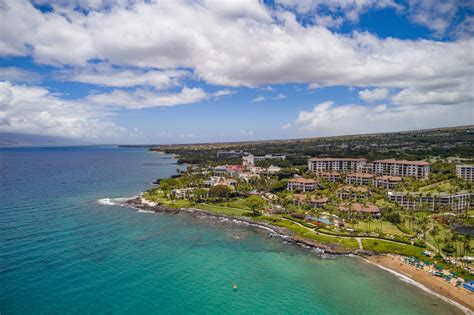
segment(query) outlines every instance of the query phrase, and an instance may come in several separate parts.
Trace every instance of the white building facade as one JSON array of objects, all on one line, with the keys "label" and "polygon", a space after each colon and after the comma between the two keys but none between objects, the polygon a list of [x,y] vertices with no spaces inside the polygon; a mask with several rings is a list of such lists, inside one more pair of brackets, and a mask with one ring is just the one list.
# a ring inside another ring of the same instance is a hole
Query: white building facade
[{"label": "white building facade", "polygon": [[308,167],[309,171],[314,172],[329,172],[334,171],[343,172],[347,172],[351,171],[356,172],[360,168],[367,163],[367,158],[312,158],[308,160]]},{"label": "white building facade", "polygon": [[388,159],[384,160],[378,160],[373,162],[373,173],[380,175],[421,178],[429,176],[430,170],[430,163],[422,161],[413,161],[399,160]]},{"label": "white building facade", "polygon": [[473,182],[474,180],[474,165],[457,165],[456,168],[456,175],[459,177],[463,178],[468,181]]}]

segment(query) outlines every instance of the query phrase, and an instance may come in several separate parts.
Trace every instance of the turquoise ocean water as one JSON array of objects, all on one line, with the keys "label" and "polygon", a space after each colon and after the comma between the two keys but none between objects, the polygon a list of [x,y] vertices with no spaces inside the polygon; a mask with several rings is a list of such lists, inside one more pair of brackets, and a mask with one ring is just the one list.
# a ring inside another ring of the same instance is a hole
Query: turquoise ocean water
[{"label": "turquoise ocean water", "polygon": [[[128,208],[101,204],[98,199],[131,196],[148,187],[153,179],[175,174],[177,166],[170,157],[137,148],[91,147],[90,148],[44,148],[0,149],[0,314],[64,314],[85,313],[142,314],[158,313],[171,314],[388,314],[450,314],[455,310],[452,306],[376,267],[353,257],[322,259],[309,252],[269,237],[265,232],[258,229],[178,215],[173,216],[143,213]],[[231,289],[234,282],[239,286],[237,290]]]}]

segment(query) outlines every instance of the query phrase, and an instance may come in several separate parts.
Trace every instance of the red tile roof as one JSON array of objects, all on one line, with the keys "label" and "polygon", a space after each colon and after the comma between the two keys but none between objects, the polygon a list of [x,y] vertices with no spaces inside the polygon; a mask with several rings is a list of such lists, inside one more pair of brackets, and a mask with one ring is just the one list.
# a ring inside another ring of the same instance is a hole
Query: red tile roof
[{"label": "red tile roof", "polygon": [[349,191],[355,192],[359,192],[364,193],[368,192],[368,189],[364,187],[352,186],[344,186],[336,190],[338,191],[342,191],[351,192]]},{"label": "red tile roof", "polygon": [[352,203],[351,207],[347,204],[341,204],[338,208],[342,211],[349,211],[350,209],[353,211],[365,213],[379,213],[380,211],[378,207],[372,204],[368,204],[364,205],[359,203]]},{"label": "red tile roof", "polygon": [[379,176],[374,179],[378,180],[395,181],[402,181],[402,178],[397,176]]},{"label": "red tile roof", "polygon": [[310,158],[309,161],[331,161],[335,160],[340,161],[367,161],[367,159],[365,158],[337,158],[327,157],[321,158],[313,157],[315,158]]},{"label": "red tile roof", "polygon": [[348,176],[346,177],[352,177],[369,178],[373,178],[374,176],[373,174],[365,173],[350,173],[346,175]]},{"label": "red tile roof", "polygon": [[378,160],[374,161],[374,163],[378,163],[397,164],[412,165],[427,166],[432,165],[428,162],[422,161],[415,161],[401,160],[389,159],[386,159],[382,160]]},{"label": "red tile roof", "polygon": [[293,178],[287,181],[293,183],[310,184],[315,184],[319,182],[313,179],[301,178]]},{"label": "red tile roof", "polygon": [[320,176],[340,176],[340,173],[336,172],[321,172],[316,175]]},{"label": "red tile roof", "polygon": [[239,170],[243,170],[244,168],[244,166],[242,165],[228,165],[227,168],[229,170],[235,171]]}]

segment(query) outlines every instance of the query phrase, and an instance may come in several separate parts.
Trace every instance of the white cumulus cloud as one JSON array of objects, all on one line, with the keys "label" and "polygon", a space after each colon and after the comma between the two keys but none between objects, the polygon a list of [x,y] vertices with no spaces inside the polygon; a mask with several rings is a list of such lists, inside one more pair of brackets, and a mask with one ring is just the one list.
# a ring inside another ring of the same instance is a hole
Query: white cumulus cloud
[{"label": "white cumulus cloud", "polygon": [[[293,125],[305,131],[318,136],[343,135],[348,134],[369,133],[428,128],[446,126],[444,127],[473,124],[474,118],[474,113],[471,106],[467,105],[458,105],[446,106],[438,105],[430,106],[426,105],[412,106],[399,106],[389,107],[385,105],[370,106],[352,105],[345,105],[335,106],[333,102],[329,101],[315,105],[311,111],[302,111]],[[440,117],[442,117],[442,125],[440,125]]]},{"label": "white cumulus cloud", "polygon": [[389,94],[389,90],[385,88],[376,88],[371,90],[367,89],[363,90],[358,93],[360,98],[368,102],[372,102],[382,100],[387,98]]}]

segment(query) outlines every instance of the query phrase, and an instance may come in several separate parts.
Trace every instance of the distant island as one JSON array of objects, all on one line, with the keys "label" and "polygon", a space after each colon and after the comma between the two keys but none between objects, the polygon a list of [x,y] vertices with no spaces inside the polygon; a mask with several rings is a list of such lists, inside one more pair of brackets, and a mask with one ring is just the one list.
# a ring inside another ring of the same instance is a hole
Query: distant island
[{"label": "distant island", "polygon": [[361,256],[378,265],[409,276],[434,292],[451,299],[470,309],[474,308],[472,297],[473,286],[474,212],[472,208],[474,161],[474,126],[381,134],[308,139],[235,143],[149,146],[149,150],[173,154],[189,167],[172,178],[158,180],[155,187],[145,192],[137,198],[128,201],[129,206],[156,212],[174,213],[185,212],[192,215],[230,218],[244,224],[258,225],[289,241],[325,254],[353,254]]},{"label": "distant island", "polygon": [[35,135],[30,134],[14,133],[0,132],[0,147],[44,147],[48,146],[50,147],[69,146],[88,145],[93,144],[90,142],[68,138],[51,136]]}]

